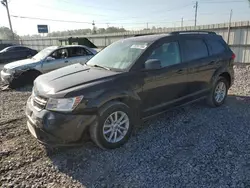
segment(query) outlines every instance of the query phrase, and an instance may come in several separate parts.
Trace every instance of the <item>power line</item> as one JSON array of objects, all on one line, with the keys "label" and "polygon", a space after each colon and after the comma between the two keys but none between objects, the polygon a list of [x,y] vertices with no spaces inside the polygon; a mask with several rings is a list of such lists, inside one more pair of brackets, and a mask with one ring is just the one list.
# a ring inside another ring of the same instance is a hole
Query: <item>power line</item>
[{"label": "power line", "polygon": [[[16,15],[11,15],[11,17],[26,19],[40,20],[49,21],[59,22],[74,23],[78,23],[93,24],[93,22],[74,21],[70,20],[64,20],[52,19],[44,18],[32,17]],[[181,22],[180,20],[176,21],[171,21],[163,20],[159,20],[161,21],[150,22],[146,22],[151,24],[164,23],[172,23]],[[128,24],[132,25],[132,24],[136,25],[145,24],[145,22],[128,22],[130,23],[126,22],[128,23],[108,23],[109,24],[114,24],[112,25],[120,24],[118,25],[123,24]],[[101,22],[97,22],[97,24],[107,24],[107,23]],[[187,21],[195,21],[193,20],[184,20]]]},{"label": "power line", "polygon": [[28,19],[41,20],[48,21],[61,22],[76,23],[83,23],[92,24],[92,22],[87,22],[77,21],[63,20],[51,19],[43,18],[33,17],[21,16],[15,15],[11,15],[11,17],[19,18]]},{"label": "power line", "polygon": [[[189,6],[193,5],[193,3],[189,3],[187,4],[186,4],[182,6],[175,7],[170,9],[166,9],[166,8],[159,10],[155,10],[148,12],[147,13],[147,14],[152,13],[156,13],[156,12],[160,13],[158,12],[163,13],[169,12],[171,11],[180,9],[185,8]],[[123,17],[126,19],[121,19],[117,20],[116,18],[116,21],[120,21],[130,19],[135,19],[143,17],[141,16],[128,17],[130,16],[126,17],[127,18]],[[106,22],[110,20],[105,20]]]}]

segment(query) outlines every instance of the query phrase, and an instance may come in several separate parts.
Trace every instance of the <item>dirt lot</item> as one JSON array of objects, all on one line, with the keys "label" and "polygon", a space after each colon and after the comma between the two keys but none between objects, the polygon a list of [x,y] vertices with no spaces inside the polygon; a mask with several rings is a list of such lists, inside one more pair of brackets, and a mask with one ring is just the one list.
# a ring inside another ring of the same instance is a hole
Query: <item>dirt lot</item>
[{"label": "dirt lot", "polygon": [[146,122],[135,130],[131,139],[124,147],[115,150],[103,151],[90,142],[86,143],[81,147],[59,149],[52,152],[41,145],[30,135],[26,128],[26,120],[24,114],[25,103],[31,92],[24,92],[10,91],[0,92],[0,163],[0,187],[127,187],[250,187],[250,72],[250,68],[236,68],[236,78],[234,86],[230,89],[230,95],[225,105],[219,108],[212,109],[201,103],[195,104],[171,111]]}]

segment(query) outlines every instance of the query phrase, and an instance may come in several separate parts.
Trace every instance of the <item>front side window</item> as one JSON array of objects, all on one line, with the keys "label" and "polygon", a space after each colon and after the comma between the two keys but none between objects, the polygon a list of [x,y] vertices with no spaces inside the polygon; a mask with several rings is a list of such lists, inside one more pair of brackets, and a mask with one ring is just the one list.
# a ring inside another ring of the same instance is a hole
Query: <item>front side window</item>
[{"label": "front side window", "polygon": [[190,61],[195,60],[206,57],[208,56],[208,52],[207,47],[205,43],[202,39],[194,39],[190,40],[184,40],[183,42],[184,46],[185,58],[186,61]]},{"label": "front side window", "polygon": [[56,59],[64,59],[69,57],[68,50],[66,49],[61,49],[57,50],[50,56]]},{"label": "front side window", "polygon": [[155,49],[152,53],[148,59],[157,59],[161,61],[161,65],[162,67],[166,67],[172,65],[177,64],[181,62],[180,54],[178,42],[171,42],[169,43],[165,43]]},{"label": "front side window", "polygon": [[125,70],[131,66],[132,66],[139,56],[144,52],[148,45],[146,42],[142,42],[130,40],[124,40],[113,43],[101,51],[88,61],[87,65],[92,66],[99,66],[106,67],[112,69]]}]

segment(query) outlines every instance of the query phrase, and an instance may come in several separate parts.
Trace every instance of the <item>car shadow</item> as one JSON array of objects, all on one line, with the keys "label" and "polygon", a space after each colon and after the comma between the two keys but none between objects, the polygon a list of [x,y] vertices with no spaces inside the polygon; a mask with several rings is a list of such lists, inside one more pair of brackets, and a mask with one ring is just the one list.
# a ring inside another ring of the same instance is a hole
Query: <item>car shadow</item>
[{"label": "car shadow", "polygon": [[[172,110],[144,122],[143,125],[136,127],[131,138],[127,144],[120,148],[112,150],[102,150],[89,141],[85,142],[82,147],[65,148],[52,151],[48,149],[48,156],[59,171],[66,174],[71,177],[82,185],[96,187],[152,187],[153,183],[162,182],[166,185],[184,186],[183,182],[191,181],[199,183],[203,182],[205,187],[217,186],[219,175],[225,166],[231,164],[237,166],[237,159],[241,154],[239,147],[243,147],[242,143],[231,139],[235,137],[243,127],[243,123],[236,129],[233,123],[230,127],[226,122],[231,118],[238,118],[250,122],[250,117],[242,114],[246,110],[250,113],[250,96],[240,96],[230,95],[224,105],[218,108],[211,108],[206,106],[203,101],[180,108]],[[250,150],[250,139],[244,146]],[[214,166],[223,159],[221,166]],[[226,170],[229,174],[234,170],[230,168]],[[210,175],[205,174],[214,173],[212,182]],[[240,133],[243,134],[241,139],[245,138],[248,134]],[[240,180],[244,183],[247,178],[247,176]],[[226,120],[220,118],[226,116]],[[213,122],[207,122],[213,118]],[[243,162],[239,161],[240,165]],[[207,185],[206,180],[209,180]],[[250,172],[250,167],[248,173]]]}]

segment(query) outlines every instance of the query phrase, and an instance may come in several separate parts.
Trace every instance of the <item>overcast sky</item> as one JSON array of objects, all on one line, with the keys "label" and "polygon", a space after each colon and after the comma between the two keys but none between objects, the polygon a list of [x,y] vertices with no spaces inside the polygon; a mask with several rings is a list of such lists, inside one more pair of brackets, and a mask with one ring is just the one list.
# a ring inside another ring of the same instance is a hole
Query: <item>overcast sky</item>
[{"label": "overcast sky", "polygon": [[[144,28],[148,25],[150,27],[154,26],[159,27],[163,27],[180,26],[182,16],[184,19],[184,25],[194,25],[194,9],[195,1],[191,0],[108,0],[10,0],[9,4],[10,14],[16,16],[30,17],[72,21],[81,22],[87,22],[85,23],[74,23],[58,22],[11,17],[14,31],[20,35],[33,34],[37,34],[37,24],[45,24],[49,25],[50,31],[55,31],[88,28],[92,28],[91,22],[94,20],[98,28],[110,26],[123,27],[126,29],[140,29]],[[198,24],[206,24],[227,22],[229,18],[230,9],[233,9],[233,21],[243,21],[250,20],[250,8],[247,0],[200,0],[198,10]],[[9,26],[5,8],[0,3],[0,26]]]}]

